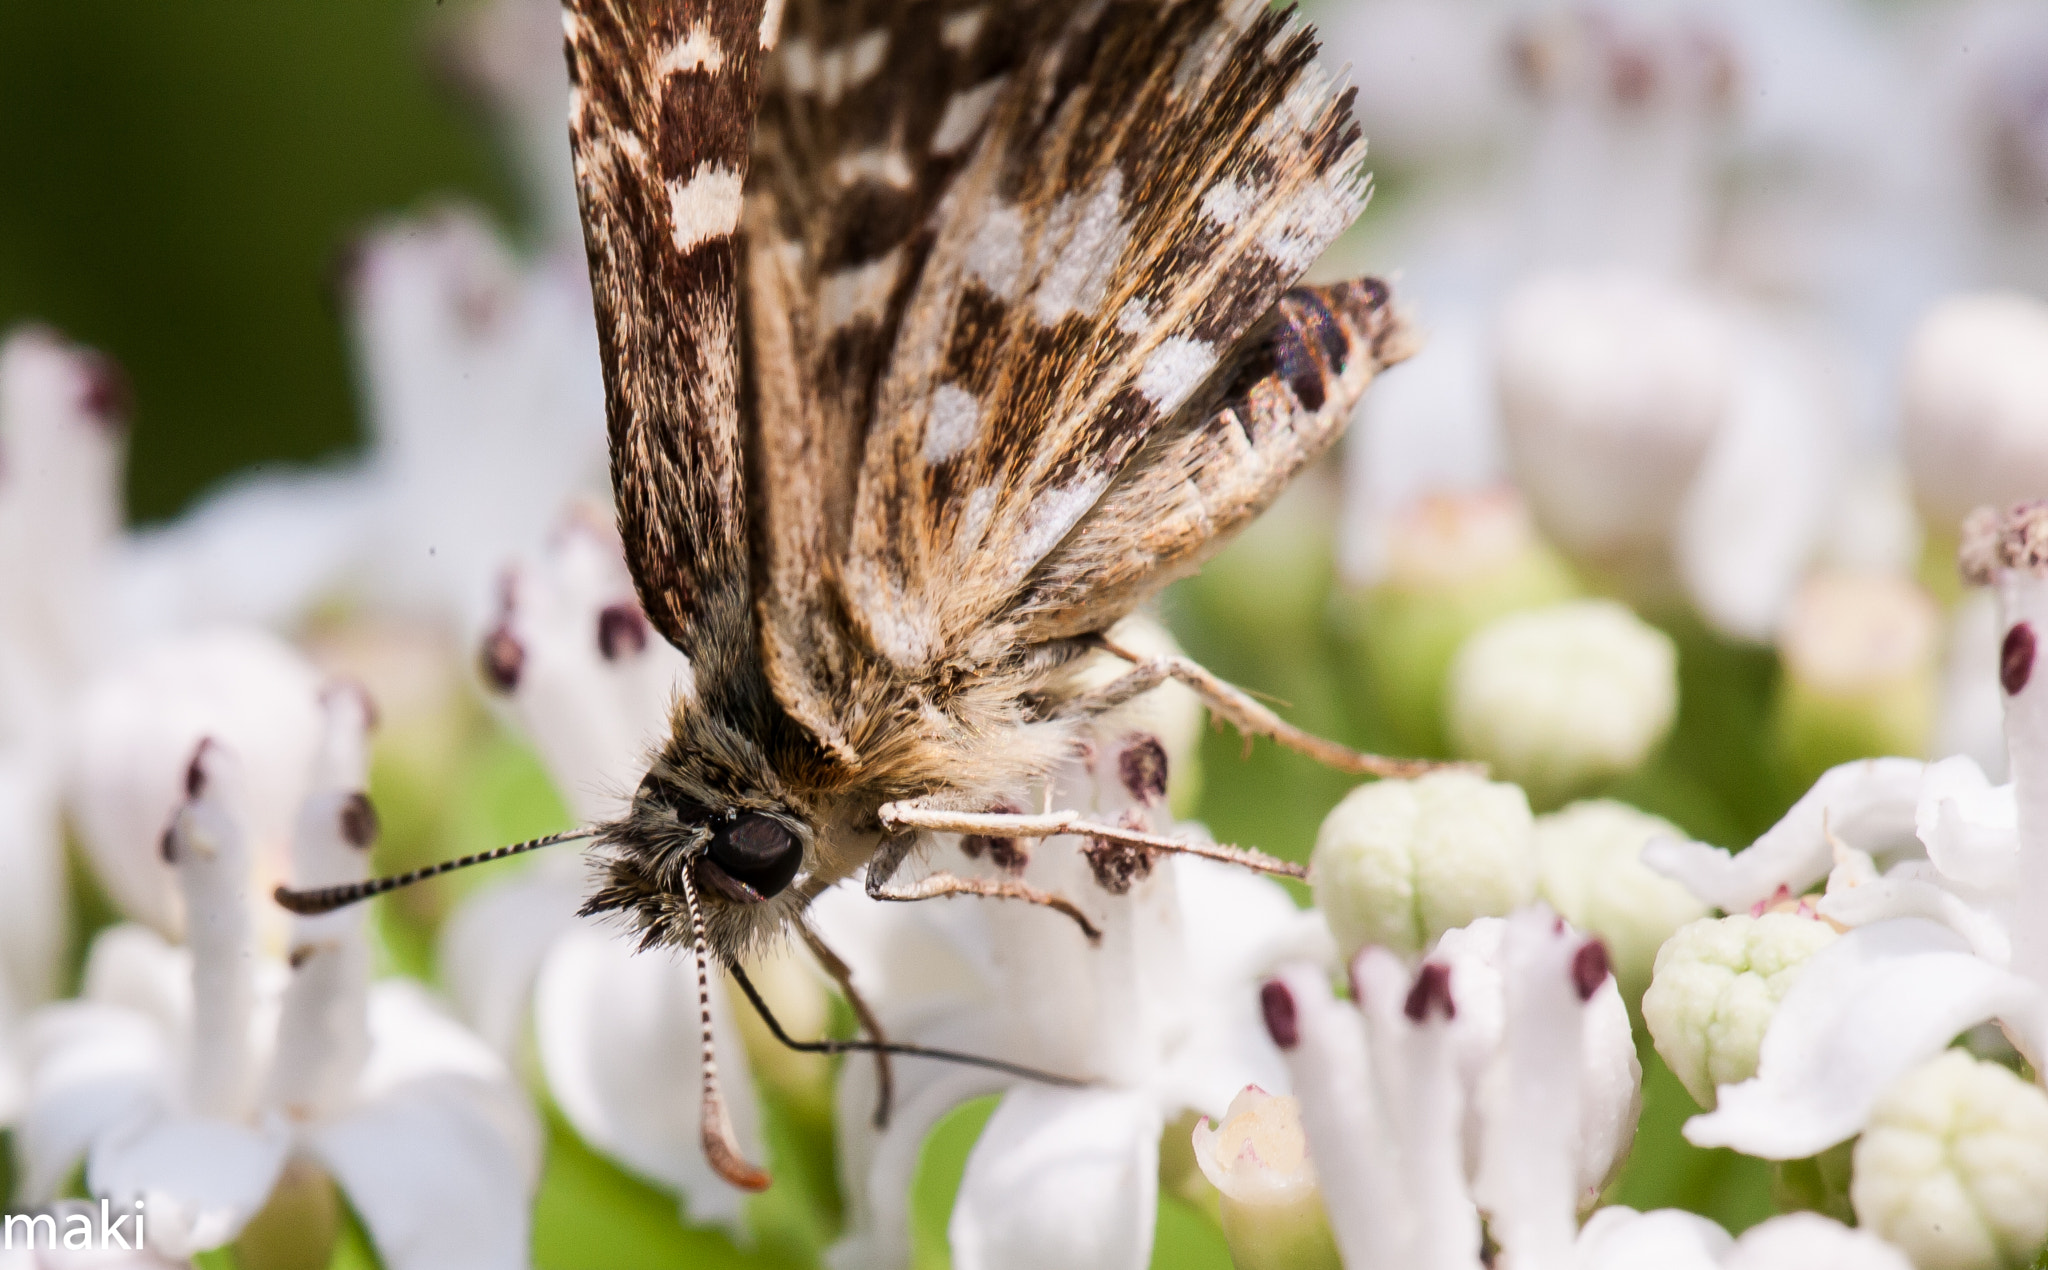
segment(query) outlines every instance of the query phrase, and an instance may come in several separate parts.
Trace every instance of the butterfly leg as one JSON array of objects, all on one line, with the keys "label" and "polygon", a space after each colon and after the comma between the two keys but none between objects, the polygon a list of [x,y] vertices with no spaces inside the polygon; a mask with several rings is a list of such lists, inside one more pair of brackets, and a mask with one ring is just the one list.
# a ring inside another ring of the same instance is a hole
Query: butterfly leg
[{"label": "butterfly leg", "polygon": [[1132,664],[1132,670],[1099,690],[1067,703],[1062,713],[1085,716],[1105,712],[1169,680],[1179,681],[1196,692],[1213,712],[1246,737],[1263,736],[1341,772],[1382,777],[1411,777],[1452,765],[1429,760],[1392,758],[1353,750],[1292,725],[1249,695],[1188,658],[1175,656],[1149,657],[1124,647],[1101,635],[1092,642]]},{"label": "butterfly leg", "polygon": [[[1070,899],[1013,880],[968,878],[941,871],[896,888],[888,887],[891,877],[916,840],[913,835],[905,834],[885,841],[869,865],[866,883],[867,895],[878,900],[905,902],[955,895],[975,895],[989,898],[1014,899],[1052,909],[1071,918],[1091,943],[1099,943],[1101,931]],[[887,804],[882,810],[884,828],[894,828],[888,817],[889,808],[910,804]],[[905,828],[923,827],[905,823]]]},{"label": "butterfly leg", "polygon": [[[806,922],[799,920],[796,927],[805,945],[843,993],[861,1028],[877,1046],[887,1046],[889,1042],[877,1016],[853,983],[851,968],[832,950]],[[877,1129],[886,1128],[893,1099],[893,1073],[889,1053],[882,1048],[873,1052],[877,1070],[877,1102],[873,1123]]]},{"label": "butterfly leg", "polygon": [[1144,852],[1159,851],[1200,856],[1277,875],[1306,879],[1307,868],[1248,848],[1162,836],[1125,826],[1090,820],[1078,811],[1053,811],[1041,814],[969,813],[925,807],[913,802],[896,802],[883,805],[877,813],[886,830],[916,829],[1000,837],[1044,837],[1075,835]]}]

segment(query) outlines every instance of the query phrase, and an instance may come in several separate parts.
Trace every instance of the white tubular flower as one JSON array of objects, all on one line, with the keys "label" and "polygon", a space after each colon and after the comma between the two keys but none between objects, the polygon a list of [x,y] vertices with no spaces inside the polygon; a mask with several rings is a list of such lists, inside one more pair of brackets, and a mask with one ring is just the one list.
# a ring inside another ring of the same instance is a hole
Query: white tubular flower
[{"label": "white tubular flower", "polygon": [[1482,917],[1503,915],[1534,898],[1536,879],[1531,813],[1522,790],[1463,772],[1445,770],[1412,780],[1383,780],[1357,787],[1329,813],[1319,831],[1310,867],[1316,902],[1346,958],[1369,945],[1382,945],[1408,956],[1419,953],[1446,931]]},{"label": "white tubular flower", "polygon": [[1893,1084],[1878,1102],[1856,1146],[1851,1197],[1859,1223],[1908,1251],[1917,1266],[1947,1270],[1994,1270],[2031,1265],[2048,1239],[2048,1094],[2004,1068],[1951,1049]]},{"label": "white tubular flower", "polygon": [[[1783,1000],[1764,1039],[1754,1079],[1720,1089],[1718,1111],[1688,1124],[1687,1135],[1701,1145],[1726,1145],[1769,1158],[1808,1157],[1861,1131],[1887,1088],[1974,1025],[1995,1019],[2037,1069],[2048,1052],[2048,933],[2038,919],[2048,901],[2048,691],[2036,666],[2037,632],[2048,619],[2048,504],[2030,504],[1974,519],[1962,553],[1966,577],[1996,584],[2004,630],[2000,666],[2012,784],[1994,788],[1967,757],[1927,764],[1885,759],[1831,771],[1757,846],[1733,859],[1697,845],[1663,844],[1650,848],[1649,859],[1719,905],[1772,885],[1803,889],[1834,860],[1819,914],[1851,931],[1811,959]],[[1880,874],[1879,852],[1901,858]],[[1825,817],[1837,805],[1849,815]]]},{"label": "white tubular flower", "polygon": [[[688,1219],[741,1231],[744,1194],[717,1176],[704,1159],[699,1134],[699,1016],[694,965],[686,953],[658,949],[642,953],[616,932],[575,918],[588,882],[578,851],[559,846],[513,880],[481,890],[455,910],[441,935],[441,964],[463,1012],[502,1054],[513,1054],[531,1018],[544,1079],[568,1120],[586,1140],[636,1173],[680,1194]],[[563,798],[586,824],[621,815],[651,751],[667,737],[671,710],[685,707],[691,683],[688,661],[653,629],[638,605],[616,533],[602,514],[579,506],[563,517],[541,555],[506,572],[500,590],[502,609],[480,647],[479,671],[539,750]],[[757,1150],[759,1114],[741,1037],[719,973],[713,995],[716,1053],[730,1115],[744,1150]]]},{"label": "white tubular flower", "polygon": [[1936,720],[1941,614],[1932,597],[1912,580],[1891,573],[1817,573],[1801,587],[1778,638],[1785,673],[1778,687],[1774,723],[1785,758],[1805,781],[1844,761],[1871,754],[1917,755],[1926,752]]},{"label": "white tubular flower", "polygon": [[[1093,946],[1068,917],[1031,905],[973,900],[908,905],[876,903],[849,885],[829,890],[813,907],[820,933],[852,967],[855,983],[892,1038],[991,1056],[1091,1082],[1080,1089],[1037,1084],[985,1069],[898,1058],[894,1065],[894,1109],[886,1129],[875,1128],[876,1068],[857,1058],[842,1067],[837,1118],[848,1233],[829,1255],[837,1270],[901,1266],[909,1254],[908,1193],[927,1131],[954,1105],[999,1090],[1004,1096],[971,1153],[949,1226],[953,1264],[964,1270],[1022,1270],[1056,1264],[1076,1270],[1139,1270],[1151,1258],[1162,1129],[1189,1109],[1217,1118],[1246,1084],[1285,1091],[1285,1073],[1258,1026],[1257,979],[1280,960],[1327,954],[1327,939],[1274,882],[1226,865],[1184,856],[1132,860],[1093,851],[1069,838],[1026,843],[966,839],[943,867],[973,874],[1014,877],[1073,900],[1102,934]],[[1090,807],[1099,815],[1143,817],[1161,812],[1164,746],[1154,737],[1128,741],[1113,727],[1054,789],[1059,805]]]},{"label": "white tubular flower", "polygon": [[119,491],[129,405],[127,385],[118,368],[98,353],[67,344],[48,330],[33,327],[17,330],[0,343],[0,581],[0,749],[30,742],[46,747],[66,698],[114,644],[106,591],[107,563],[118,543],[123,515]]},{"label": "white tubular flower", "polygon": [[1213,1126],[1205,1116],[1193,1131],[1193,1150],[1199,1169],[1220,1194],[1223,1226],[1235,1264],[1243,1270],[1336,1270],[1338,1263],[1301,1122],[1299,1102],[1289,1096],[1274,1096],[1249,1085],[1232,1100],[1220,1125]]},{"label": "white tubular flower", "polygon": [[457,632],[480,629],[490,614],[493,582],[506,553],[537,548],[555,511],[577,493],[602,500],[608,493],[601,376],[582,256],[562,254],[522,267],[486,225],[469,213],[445,212],[425,221],[385,225],[359,245],[346,279],[373,440],[366,461],[344,469],[258,475],[234,485],[163,530],[143,535],[130,549],[120,600],[125,611],[161,627],[229,618],[272,625],[288,623],[338,591],[398,617],[425,617]]},{"label": "white tubular flower", "polygon": [[1501,618],[1468,640],[1453,663],[1447,693],[1449,729],[1456,753],[1488,762],[1499,775],[1525,786],[1536,805],[1549,806],[1641,765],[1662,741],[1675,720],[1678,693],[1675,646],[1669,638],[1613,600],[1576,601]]},{"label": "white tubular flower", "polygon": [[1562,274],[1538,277],[1521,285],[1504,303],[1498,328],[1497,375],[1501,412],[1517,479],[1545,533],[1575,559],[1628,585],[1654,589],[1670,572],[1670,545],[1683,503],[1713,439],[1730,412],[1735,374],[1735,339],[1726,315],[1698,295],[1638,276]]},{"label": "white tubular flower", "polygon": [[1794,911],[1698,920],[1678,930],[1655,954],[1654,979],[1642,999],[1643,1018],[1658,1052],[1700,1106],[1713,1108],[1716,1087],[1748,1079],[1756,1070],[1758,1050],[1771,1019],[1806,961],[1838,937],[1836,930],[1809,912]]},{"label": "white tubular flower", "polygon": [[546,238],[581,251],[582,233],[573,179],[574,165],[562,121],[569,110],[569,87],[563,55],[560,9],[549,0],[494,0],[470,10],[460,28],[453,50],[456,67],[483,90],[518,150],[529,189],[541,213]]},{"label": "white tubular flower", "polygon": [[287,877],[294,822],[307,795],[323,732],[319,674],[300,654],[273,636],[245,628],[225,628],[155,644],[101,675],[86,688],[77,711],[70,743],[68,805],[96,874],[122,912],[176,941],[184,936],[184,904],[174,868],[159,850],[163,835],[187,797],[186,782],[191,756],[204,737],[235,753],[246,772],[249,803],[240,813],[248,838],[253,880],[246,888],[265,943],[273,953],[283,946],[286,914],[268,899],[269,890]]},{"label": "white tubular flower", "polygon": [[1977,506],[2005,504],[2040,496],[2048,487],[2048,303],[2014,292],[1954,296],[1936,305],[1921,321],[1908,348],[1902,390],[1903,446],[1916,500],[1928,523],[1946,534]]},{"label": "white tubular flower", "polygon": [[[1198,695],[1186,686],[1172,680],[1140,695],[1108,715],[1095,731],[1119,740],[1142,736],[1154,737],[1164,746],[1170,783],[1166,793],[1167,806],[1176,813],[1194,806],[1201,788],[1200,743],[1207,712]],[[1156,620],[1140,614],[1121,619],[1109,632],[1115,642],[1144,656],[1177,656],[1185,654],[1170,632]],[[1128,661],[1100,652],[1080,664],[1075,682],[1084,689],[1105,687],[1130,669]]]},{"label": "white tubular flower", "polygon": [[1640,859],[1642,847],[1652,840],[1684,837],[1671,823],[1618,802],[1597,800],[1577,803],[1536,819],[1534,834],[1540,893],[1571,924],[1600,938],[1608,950],[1622,994],[1630,1001],[1639,1000],[1650,981],[1658,951],[1680,927],[1707,915],[1707,907],[1681,885],[1650,870]]},{"label": "white tubular flower", "polygon": [[[187,762],[184,794],[162,843],[183,896],[187,944],[178,950],[139,926],[112,927],[93,945],[83,999],[46,1006],[32,1021],[32,1072],[20,1140],[28,1200],[47,1202],[83,1160],[88,1189],[118,1210],[145,1210],[150,1248],[181,1257],[233,1241],[294,1170],[331,1176],[360,1216],[383,1263],[397,1270],[515,1270],[527,1263],[528,1204],[538,1177],[538,1125],[502,1063],[409,983],[368,984],[361,911],[296,920],[290,964],[258,949],[249,894],[256,870],[254,771],[223,743],[206,738]],[[328,693],[292,852],[303,885],[364,877],[376,820],[364,796],[366,703],[357,692]]]}]

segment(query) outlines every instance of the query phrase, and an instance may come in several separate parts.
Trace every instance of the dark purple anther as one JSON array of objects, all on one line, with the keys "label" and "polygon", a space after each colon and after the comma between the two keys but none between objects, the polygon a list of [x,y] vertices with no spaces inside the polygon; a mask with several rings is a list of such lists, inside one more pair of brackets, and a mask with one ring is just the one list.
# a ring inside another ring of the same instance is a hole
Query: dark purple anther
[{"label": "dark purple anther", "polygon": [[210,738],[202,738],[194,750],[187,767],[184,780],[187,799],[198,799],[203,792],[206,784],[206,776],[202,760],[207,750],[213,743]]},{"label": "dark purple anther", "polygon": [[1121,782],[1132,798],[1144,806],[1156,806],[1165,799],[1168,777],[1168,756],[1161,741],[1152,734],[1135,734],[1127,739],[1118,757],[1118,771]]},{"label": "dark purple anther", "polygon": [[82,355],[81,364],[84,380],[80,401],[80,407],[99,424],[111,431],[121,431],[132,417],[133,395],[128,378],[119,365],[105,355],[94,352]]},{"label": "dark purple anther", "polygon": [[379,831],[379,822],[374,807],[363,792],[354,792],[343,802],[339,815],[339,825],[344,840],[357,849],[366,849],[376,841]]},{"label": "dark purple anther", "polygon": [[2029,682],[2036,651],[2036,639],[2029,623],[2023,621],[2015,624],[2007,633],[2002,643],[2000,661],[2000,675],[2002,686],[2008,696],[2017,696]]},{"label": "dark purple anther", "polygon": [[1260,989],[1260,1003],[1267,1030],[1276,1044],[1284,1050],[1292,1050],[1299,1042],[1299,1031],[1295,1003],[1290,990],[1284,982],[1276,979],[1267,981]]},{"label": "dark purple anther", "polygon": [[487,682],[499,691],[509,693],[515,690],[521,677],[525,655],[524,648],[506,626],[500,626],[485,637],[480,656],[480,670]]},{"label": "dark purple anther", "polygon": [[1595,938],[1581,946],[1573,956],[1571,971],[1574,986],[1581,1001],[1587,1001],[1605,983],[1610,973],[1610,960],[1603,943]]},{"label": "dark purple anther", "polygon": [[602,656],[608,662],[616,661],[623,655],[636,655],[644,649],[648,638],[647,622],[639,607],[630,603],[620,603],[605,607],[598,616],[597,633],[598,646]]},{"label": "dark purple anther", "polygon": [[1409,1021],[1420,1024],[1426,1021],[1432,1011],[1439,1012],[1446,1021],[1456,1018],[1456,1009],[1451,990],[1451,968],[1445,964],[1424,962],[1404,1003],[1404,1012]]}]

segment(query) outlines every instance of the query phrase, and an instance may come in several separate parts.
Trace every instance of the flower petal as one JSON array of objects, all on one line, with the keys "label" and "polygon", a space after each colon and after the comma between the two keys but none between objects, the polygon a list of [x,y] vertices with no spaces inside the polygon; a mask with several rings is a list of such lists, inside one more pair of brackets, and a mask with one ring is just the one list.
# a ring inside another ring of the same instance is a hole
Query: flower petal
[{"label": "flower petal", "polygon": [[1954,931],[1922,918],[1898,918],[1853,930],[1813,956],[1781,1002],[1761,1046],[1757,1076],[1720,1089],[1717,1111],[1689,1120],[1684,1133],[1697,1146],[1726,1146],[1771,1160],[1809,1157],[1859,1132],[1884,1089],[1911,1068],[1941,1052],[1957,1034],[1994,1017],[2008,1023],[2022,1047],[2039,1056],[2048,1027],[2048,1000],[2037,985],[1971,954]]},{"label": "flower petal", "polygon": [[2009,878],[2019,856],[2017,805],[2012,784],[1993,787],[1973,759],[1957,755],[1931,765],[1926,772],[1916,816],[1916,832],[1942,876],[1973,886],[1998,886]]},{"label": "flower petal", "polygon": [[1998,965],[2010,960],[2012,943],[2001,916],[1946,885],[1933,864],[1927,861],[1907,861],[1895,867],[1888,875],[1852,886],[1832,888],[1815,907],[1822,916],[1847,927],[1859,927],[1896,917],[1924,917],[1941,923],[1966,939],[1974,953]]},{"label": "flower petal", "polygon": [[364,1224],[387,1270],[523,1270],[528,1264],[529,1207],[536,1179],[537,1130],[515,1091],[458,1074],[408,1080],[340,1119],[317,1127],[308,1136],[308,1147],[331,1172]]},{"label": "flower petal", "polygon": [[535,981],[552,942],[575,923],[584,879],[585,859],[571,848],[560,847],[561,855],[546,854],[524,873],[508,881],[482,889],[462,901],[441,930],[439,963],[444,981],[466,1019],[479,1035],[501,1054],[510,1055],[519,1042],[532,1000]]},{"label": "flower petal", "polygon": [[1101,1088],[1067,1089],[1021,1084],[1004,1097],[971,1153],[948,1231],[957,1270],[1034,1270],[1056,1266],[1068,1270],[1142,1270],[1150,1258],[1158,1188],[1158,1143],[1163,1124],[1155,1101],[1141,1093]]},{"label": "flower petal", "polygon": [[1581,1229],[1575,1247],[1575,1270],[1641,1270],[1650,1266],[1662,1270],[1714,1270],[1733,1242],[1725,1230],[1707,1218],[1672,1208],[1644,1213],[1618,1205],[1599,1209]]},{"label": "flower petal", "polygon": [[1747,849],[1735,854],[1699,842],[1655,841],[1645,847],[1642,858],[1650,867],[1685,884],[1700,900],[1729,912],[1741,912],[1773,896],[1781,887],[1800,894],[1827,876],[1834,859],[1829,834],[1875,855],[1914,844],[1914,824],[1925,763],[1913,759],[1879,758],[1852,762],[1830,770],[1769,830]]},{"label": "flower petal", "polygon": [[1723,1270],[1911,1270],[1911,1263],[1902,1251],[1866,1230],[1853,1229],[1814,1212],[1795,1212],[1771,1218],[1745,1232],[1722,1262]]},{"label": "flower petal", "polygon": [[138,1199],[146,1203],[149,1245],[177,1257],[229,1243],[267,1202],[291,1146],[290,1130],[276,1119],[256,1128],[219,1120],[164,1113],[99,1138],[89,1153],[86,1184],[91,1193],[110,1199],[116,1207],[132,1207]]},{"label": "flower petal", "polygon": [[174,1057],[165,1032],[150,1018],[132,1010],[90,1001],[65,1001],[46,1006],[31,1016],[26,1029],[24,1062],[28,1078],[25,1109],[17,1130],[17,1148],[23,1168],[22,1197],[33,1204],[52,1200],[99,1138],[114,1128],[152,1116],[170,1094]]},{"label": "flower petal", "polygon": [[[636,954],[630,941],[604,930],[580,925],[558,940],[541,969],[535,1007],[536,1032],[548,1087],[570,1121],[586,1139],[636,1172],[683,1193],[691,1221],[737,1227],[744,1194],[719,1178],[705,1161],[700,1139],[700,1020],[695,971],[686,953],[663,948]],[[721,981],[713,989],[712,1008],[716,1053],[728,1108],[743,1151],[758,1151],[758,1115],[743,1046]]]}]

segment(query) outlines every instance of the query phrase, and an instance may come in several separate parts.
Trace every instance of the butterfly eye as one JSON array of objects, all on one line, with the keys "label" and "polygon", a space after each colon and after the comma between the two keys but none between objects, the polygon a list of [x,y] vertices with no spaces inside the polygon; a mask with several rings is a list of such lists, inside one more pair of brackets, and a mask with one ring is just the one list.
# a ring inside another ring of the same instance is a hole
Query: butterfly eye
[{"label": "butterfly eye", "polygon": [[746,813],[716,827],[708,849],[708,861],[734,880],[742,883],[763,899],[779,894],[794,878],[802,865],[802,846],[794,833],[782,822],[760,813]]}]

